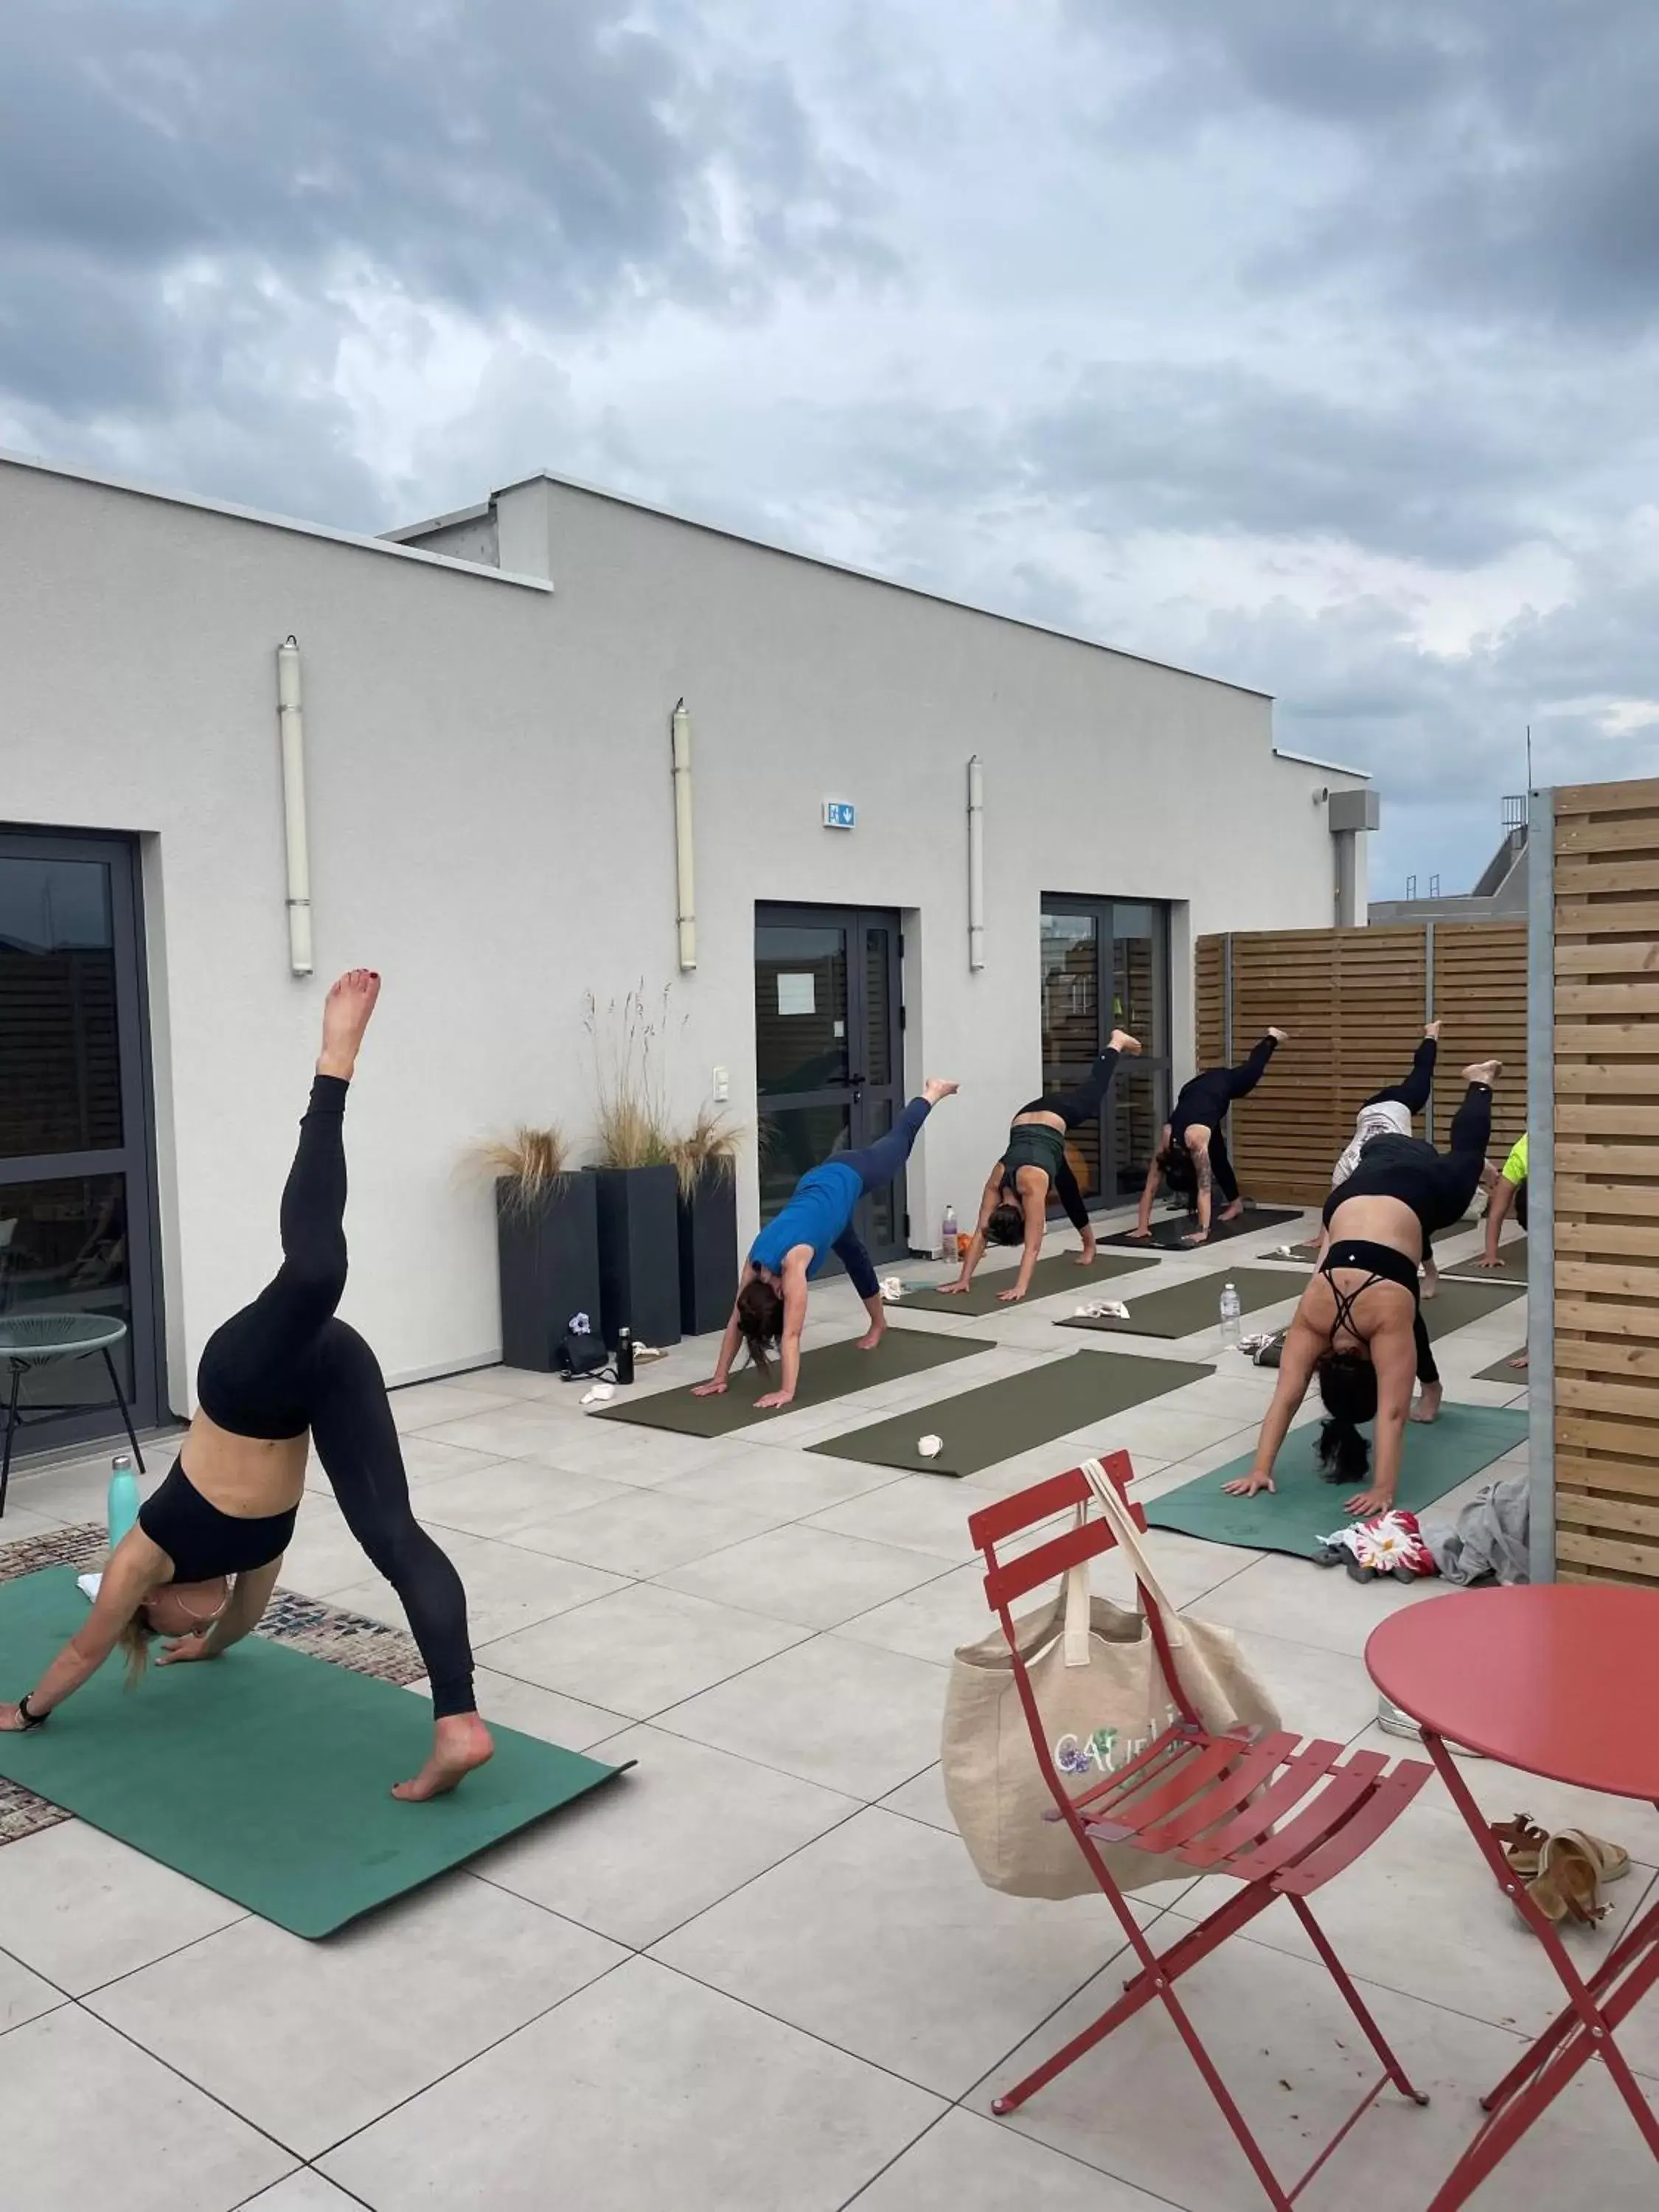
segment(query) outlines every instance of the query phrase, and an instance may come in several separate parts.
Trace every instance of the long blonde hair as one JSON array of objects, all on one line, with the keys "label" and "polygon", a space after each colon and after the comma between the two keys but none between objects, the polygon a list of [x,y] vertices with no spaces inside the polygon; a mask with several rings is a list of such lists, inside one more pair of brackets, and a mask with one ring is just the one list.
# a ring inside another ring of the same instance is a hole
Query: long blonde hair
[{"label": "long blonde hair", "polygon": [[136,1690],[143,1677],[149,1662],[150,1644],[155,1632],[149,1624],[144,1606],[141,1603],[121,1632],[119,1644],[125,1655],[125,1692]]}]

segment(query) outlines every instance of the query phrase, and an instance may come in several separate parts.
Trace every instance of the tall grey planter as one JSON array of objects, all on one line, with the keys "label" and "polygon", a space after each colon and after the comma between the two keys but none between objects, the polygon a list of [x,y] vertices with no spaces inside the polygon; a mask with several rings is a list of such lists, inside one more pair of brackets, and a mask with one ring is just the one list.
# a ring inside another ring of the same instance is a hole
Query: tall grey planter
[{"label": "tall grey planter", "polygon": [[519,1202],[510,1181],[497,1181],[496,1197],[503,1361],[506,1365],[545,1373],[556,1370],[559,1346],[574,1316],[586,1313],[596,1334],[601,1327],[602,1297],[596,1188],[591,1177],[575,1172],[561,1177],[528,1207]]},{"label": "tall grey planter", "polygon": [[595,1168],[584,1171],[597,1196],[600,1311],[605,1343],[615,1349],[622,1326],[629,1327],[635,1341],[662,1348],[681,1340],[678,1177],[671,1164],[629,1169]]},{"label": "tall grey planter", "polygon": [[736,1294],[738,1265],[735,1176],[706,1167],[690,1194],[678,1192],[680,1324],[685,1335],[698,1335],[725,1328]]}]

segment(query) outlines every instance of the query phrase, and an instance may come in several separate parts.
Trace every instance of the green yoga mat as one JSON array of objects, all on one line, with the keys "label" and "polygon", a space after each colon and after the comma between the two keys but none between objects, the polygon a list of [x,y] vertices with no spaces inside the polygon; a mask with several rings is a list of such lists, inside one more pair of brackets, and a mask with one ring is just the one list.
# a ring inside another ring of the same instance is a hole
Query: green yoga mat
[{"label": "green yoga mat", "polygon": [[[1144,1251],[1153,1249],[1164,1250],[1208,1249],[1186,1246],[1184,1239],[1196,1226],[1195,1216],[1182,1212],[1165,1216],[1153,1222],[1150,1244],[1141,1242],[1127,1231],[1099,1240],[1103,1247],[1122,1247]],[[1242,1236],[1257,1234],[1267,1228],[1301,1218],[1301,1210],[1258,1207],[1247,1204],[1243,1213],[1230,1221],[1214,1223],[1207,1243],[1217,1244]]]},{"label": "green yoga mat", "polygon": [[1510,1362],[1525,1352],[1527,1346],[1517,1346],[1516,1352],[1490,1366],[1476,1372],[1472,1379],[1498,1383],[1505,1383],[1518,1391],[1528,1387],[1528,1370],[1513,1368]]},{"label": "green yoga mat", "polygon": [[[1276,1492],[1247,1498],[1224,1496],[1221,1486],[1250,1471],[1252,1452],[1144,1505],[1150,1525],[1221,1544],[1316,1558],[1321,1538],[1344,1525],[1343,1501],[1361,1485],[1333,1485],[1318,1473],[1312,1453],[1319,1424],[1308,1423],[1291,1431],[1275,1468]],[[1526,1439],[1528,1416],[1517,1409],[1480,1408],[1448,1402],[1435,1424],[1412,1425],[1407,1431],[1398,1505],[1419,1515],[1446,1493]]]},{"label": "green yoga mat", "polygon": [[[1081,1352],[811,1446],[813,1451],[827,1456],[951,1477],[964,1477],[1212,1374],[1212,1367],[1156,1358]],[[931,1460],[918,1451],[919,1439],[930,1433],[940,1437],[943,1449]]]},{"label": "green yoga mat", "polygon": [[[1074,1253],[1057,1254],[1037,1261],[1024,1303],[1062,1294],[1073,1294],[1084,1299],[1093,1295],[1093,1285],[1158,1264],[1155,1258],[1100,1250],[1091,1267],[1081,1267]],[[933,1286],[906,1292],[902,1302],[904,1310],[981,1316],[1002,1311],[1000,1293],[1012,1285],[1018,1268],[982,1269],[966,1294],[945,1297]]]},{"label": "green yoga mat", "polygon": [[[994,1348],[990,1341],[890,1326],[880,1345],[872,1352],[860,1352],[853,1339],[808,1351],[803,1356],[796,1395],[788,1411],[821,1404]],[[596,1418],[659,1429],[696,1437],[714,1438],[778,1416],[757,1409],[756,1400],[777,1387],[775,1358],[769,1382],[745,1363],[733,1371],[725,1395],[698,1398],[691,1386],[607,1406]]]},{"label": "green yoga mat", "polygon": [[[431,1748],[431,1705],[407,1691],[256,1636],[216,1662],[154,1670],[134,1693],[124,1692],[124,1666],[114,1657],[44,1728],[0,1735],[0,1773],[141,1852],[301,1937],[318,1939],[445,1872],[623,1771],[495,1725],[495,1757],[449,1796],[421,1804],[393,1800],[391,1785],[416,1772]],[[0,1585],[0,1639],[9,1683],[27,1686],[88,1616],[73,1568],[53,1568]]]},{"label": "green yoga mat", "polygon": [[1239,1294],[1242,1313],[1299,1298],[1303,1286],[1299,1279],[1284,1271],[1245,1267],[1231,1271],[1218,1270],[1129,1298],[1130,1319],[1065,1317],[1056,1326],[1093,1332],[1176,1339],[1218,1327],[1218,1304],[1224,1285],[1230,1280]]},{"label": "green yoga mat", "polygon": [[1522,1236],[1499,1244],[1500,1268],[1494,1270],[1477,1268],[1473,1259],[1463,1261],[1443,1271],[1443,1280],[1470,1280],[1492,1284],[1510,1281],[1525,1287],[1528,1275],[1528,1237]]}]

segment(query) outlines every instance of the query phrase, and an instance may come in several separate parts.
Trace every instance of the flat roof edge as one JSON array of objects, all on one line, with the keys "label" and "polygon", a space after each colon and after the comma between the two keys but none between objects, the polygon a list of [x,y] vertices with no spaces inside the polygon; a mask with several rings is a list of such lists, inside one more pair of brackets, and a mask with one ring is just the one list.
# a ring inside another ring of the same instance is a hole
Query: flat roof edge
[{"label": "flat roof edge", "polygon": [[[1138,653],[1028,617],[1012,614],[817,554],[750,536],[734,528],[660,507],[644,499],[541,469],[494,489],[490,501],[541,480],[568,490],[765,552],[1060,641],[1095,652],[1271,702],[1275,695],[1242,684]],[[414,526],[416,532],[441,526],[434,522]]]},{"label": "flat roof edge", "polygon": [[343,531],[326,526],[144,483],[97,471],[0,448],[0,464],[57,477],[368,551],[385,557],[431,566],[451,573],[550,594],[556,587],[549,580],[516,572],[504,571],[392,542],[382,537]]},{"label": "flat roof edge", "polygon": [[1349,764],[1341,763],[1276,746],[1273,747],[1273,757],[1277,759],[1326,771],[1351,776],[1364,781],[1371,781],[1371,772]]}]

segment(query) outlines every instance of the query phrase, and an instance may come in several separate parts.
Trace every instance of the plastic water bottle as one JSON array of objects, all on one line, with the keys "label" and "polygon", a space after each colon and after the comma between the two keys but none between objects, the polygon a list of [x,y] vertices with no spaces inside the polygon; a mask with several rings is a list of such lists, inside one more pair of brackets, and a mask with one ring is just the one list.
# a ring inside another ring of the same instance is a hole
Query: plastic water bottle
[{"label": "plastic water bottle", "polygon": [[953,1206],[947,1204],[944,1213],[940,1244],[940,1257],[947,1262],[958,1257],[958,1226]]},{"label": "plastic water bottle", "polygon": [[107,1500],[107,1515],[110,1546],[112,1553],[137,1522],[140,1502],[137,1481],[131,1456],[123,1452],[113,1458]]},{"label": "plastic water bottle", "polygon": [[1238,1348],[1241,1341],[1241,1322],[1242,1304],[1238,1292],[1231,1280],[1224,1285],[1219,1301],[1219,1317],[1221,1339],[1224,1348]]}]

